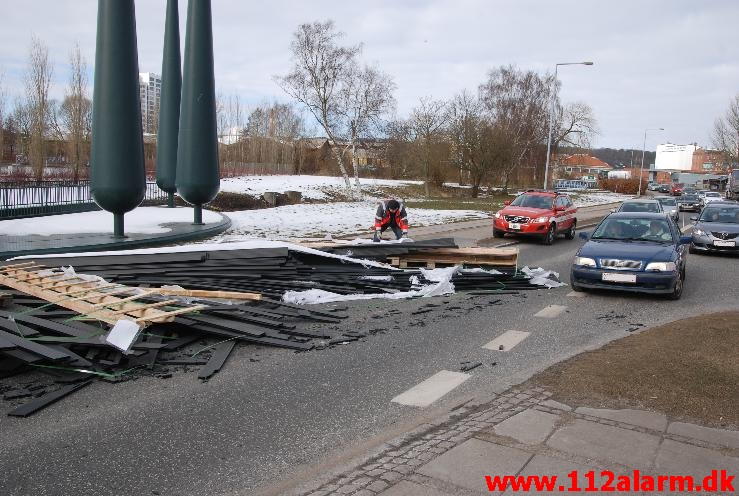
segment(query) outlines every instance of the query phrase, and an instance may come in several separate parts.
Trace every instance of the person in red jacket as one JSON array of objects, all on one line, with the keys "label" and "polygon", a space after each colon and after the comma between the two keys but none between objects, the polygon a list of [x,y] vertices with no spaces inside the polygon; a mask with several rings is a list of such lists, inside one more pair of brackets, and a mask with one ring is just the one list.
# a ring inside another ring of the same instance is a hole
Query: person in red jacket
[{"label": "person in red jacket", "polygon": [[407,215],[404,204],[394,199],[380,202],[377,209],[375,219],[375,232],[373,242],[379,242],[381,233],[390,228],[396,236],[396,239],[400,239],[408,235],[408,226]]}]

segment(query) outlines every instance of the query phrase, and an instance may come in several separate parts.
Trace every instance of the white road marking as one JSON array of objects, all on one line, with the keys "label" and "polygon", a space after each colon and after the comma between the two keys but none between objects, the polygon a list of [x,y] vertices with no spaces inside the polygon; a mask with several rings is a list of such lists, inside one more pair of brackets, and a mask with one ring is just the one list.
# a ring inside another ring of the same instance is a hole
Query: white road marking
[{"label": "white road marking", "polygon": [[556,305],[549,305],[534,315],[535,317],[548,318],[556,318],[566,310],[568,306]]},{"label": "white road marking", "polygon": [[420,383],[394,398],[390,401],[397,403],[410,406],[424,407],[428,406],[464,382],[471,377],[471,375],[453,371],[442,370]]},{"label": "white road marking", "polygon": [[582,292],[573,291],[566,294],[567,297],[582,298],[586,297],[588,293]]},{"label": "white road marking", "polygon": [[530,333],[521,331],[509,330],[504,333],[483,346],[483,348],[496,351],[509,351],[527,337],[528,337]]}]

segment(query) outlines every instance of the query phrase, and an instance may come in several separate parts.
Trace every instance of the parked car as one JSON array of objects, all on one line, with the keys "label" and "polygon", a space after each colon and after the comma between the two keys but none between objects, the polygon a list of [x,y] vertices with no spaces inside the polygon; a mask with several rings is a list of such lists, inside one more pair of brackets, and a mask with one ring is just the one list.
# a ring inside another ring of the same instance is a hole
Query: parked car
[{"label": "parked car", "polygon": [[691,236],[682,236],[676,224],[663,213],[618,212],[609,215],[590,233],[581,232],[580,237],[588,241],[577,251],[571,269],[570,283],[573,290],[605,289],[666,295],[672,299],[679,299],[683,291],[687,253],[687,246],[691,241]]},{"label": "parked car", "polygon": [[679,211],[678,204],[675,198],[666,196],[662,197],[655,197],[655,200],[659,202],[664,212],[668,214],[675,222],[679,222]]},{"label": "parked car", "polygon": [[698,194],[689,194],[685,193],[676,199],[679,211],[700,211],[701,207],[701,203]]},{"label": "parked car", "polygon": [[684,188],[684,184],[682,183],[672,183],[670,187],[670,194],[673,196],[680,196],[682,193]]},{"label": "parked car", "polygon": [[502,237],[506,234],[533,236],[539,237],[545,245],[551,245],[559,234],[563,234],[568,239],[574,239],[577,220],[577,209],[567,194],[552,191],[538,190],[530,190],[519,195],[512,201],[505,201],[505,207],[494,214],[493,225],[493,233],[495,237]]},{"label": "parked car", "polygon": [[641,212],[664,213],[664,210],[659,202],[653,199],[635,199],[631,200],[626,200],[617,208],[611,212]]},{"label": "parked car", "polygon": [[724,198],[719,192],[711,191],[706,192],[701,201],[702,208],[708,204],[717,201],[723,201]]},{"label": "parked car", "polygon": [[658,192],[663,193],[669,193],[671,192],[671,188],[669,184],[660,184],[658,188],[657,189]]},{"label": "parked car", "polygon": [[650,181],[647,186],[647,190],[652,191],[657,191],[660,185],[658,183]]},{"label": "parked car", "polygon": [[689,249],[691,253],[721,252],[726,253],[739,253],[739,203],[726,201],[722,202],[710,202],[698,216],[690,218],[696,222],[692,232],[692,242]]}]

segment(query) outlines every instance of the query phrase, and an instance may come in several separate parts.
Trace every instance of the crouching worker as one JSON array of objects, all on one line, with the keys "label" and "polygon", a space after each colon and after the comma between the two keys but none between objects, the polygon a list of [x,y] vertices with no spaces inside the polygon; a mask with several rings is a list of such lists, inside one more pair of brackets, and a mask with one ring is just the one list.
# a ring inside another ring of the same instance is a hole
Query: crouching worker
[{"label": "crouching worker", "polygon": [[380,202],[378,206],[375,218],[375,231],[373,241],[378,243],[382,233],[389,228],[391,228],[397,239],[407,236],[408,230],[407,214],[403,203],[393,199]]}]

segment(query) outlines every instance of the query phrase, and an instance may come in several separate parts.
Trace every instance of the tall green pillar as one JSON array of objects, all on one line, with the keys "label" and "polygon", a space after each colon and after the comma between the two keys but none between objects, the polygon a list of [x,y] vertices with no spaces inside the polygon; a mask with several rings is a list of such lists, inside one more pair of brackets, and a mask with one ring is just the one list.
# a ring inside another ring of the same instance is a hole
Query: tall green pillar
[{"label": "tall green pillar", "polygon": [[174,194],[177,190],[176,185],[177,153],[180,111],[180,102],[182,81],[181,70],[178,0],[167,0],[162,68],[162,84],[160,100],[156,168],[157,184],[160,189],[168,193],[168,205],[174,208]]},{"label": "tall green pillar", "polygon": [[179,195],[186,201],[194,206],[194,224],[202,224],[202,206],[214,199],[219,190],[218,142],[217,137],[212,29],[211,6],[210,0],[189,0],[187,14],[182,93],[177,159],[176,184]]},{"label": "tall green pillar", "polygon": [[124,237],[124,214],[138,206],[144,198],[146,185],[143,142],[140,109],[135,9],[133,0],[98,0],[98,9],[93,101],[92,143],[91,148],[91,190],[94,201],[103,209],[114,214],[114,236]]}]

